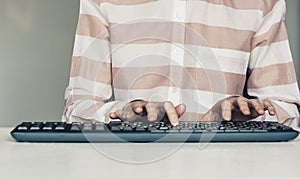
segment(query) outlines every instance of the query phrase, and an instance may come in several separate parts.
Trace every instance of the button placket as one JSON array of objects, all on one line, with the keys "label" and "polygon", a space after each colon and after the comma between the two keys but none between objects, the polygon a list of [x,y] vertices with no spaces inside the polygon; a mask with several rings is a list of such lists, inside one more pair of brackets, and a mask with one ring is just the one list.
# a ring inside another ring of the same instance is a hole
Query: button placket
[{"label": "button placket", "polygon": [[186,0],[173,0],[173,31],[171,43],[171,51],[170,56],[171,54],[170,79],[170,85],[172,84],[175,86],[169,88],[169,100],[170,100],[176,104],[180,103],[181,97],[180,89],[182,86],[182,75],[180,71],[176,70],[184,65],[184,50],[185,30],[186,8]]}]

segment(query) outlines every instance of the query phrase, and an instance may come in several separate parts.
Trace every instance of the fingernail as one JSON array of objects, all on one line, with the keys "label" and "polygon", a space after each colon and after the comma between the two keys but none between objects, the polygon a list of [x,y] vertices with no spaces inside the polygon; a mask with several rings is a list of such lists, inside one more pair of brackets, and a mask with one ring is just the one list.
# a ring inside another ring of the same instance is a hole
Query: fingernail
[{"label": "fingernail", "polygon": [[258,113],[260,114],[264,114],[265,111],[263,110],[259,110]]},{"label": "fingernail", "polygon": [[173,126],[177,126],[178,124],[178,123],[177,119],[173,119],[174,123],[173,121]]},{"label": "fingernail", "polygon": [[229,116],[224,116],[224,120],[229,121],[231,120]]},{"label": "fingernail", "polygon": [[224,120],[228,121],[229,119],[229,115],[228,115],[225,113],[223,113],[222,116]]},{"label": "fingernail", "polygon": [[140,107],[136,107],[135,110],[135,112],[139,113],[143,111],[144,110]]}]

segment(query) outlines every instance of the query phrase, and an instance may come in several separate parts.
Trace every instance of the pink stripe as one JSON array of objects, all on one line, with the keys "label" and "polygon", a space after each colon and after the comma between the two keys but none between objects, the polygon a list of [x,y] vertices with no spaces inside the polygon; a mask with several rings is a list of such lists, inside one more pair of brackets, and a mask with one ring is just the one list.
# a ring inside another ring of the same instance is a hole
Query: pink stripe
[{"label": "pink stripe", "polygon": [[263,12],[263,16],[264,16],[270,12],[278,1],[279,0],[205,0],[206,2],[214,4],[225,5],[225,6],[240,10],[260,10]]},{"label": "pink stripe", "polygon": [[92,81],[96,81],[105,84],[111,85],[111,75],[110,77],[111,71],[111,64],[109,63],[99,62],[92,60],[90,60],[84,57],[73,57],[72,61],[71,72],[70,76],[72,77],[76,77],[79,76],[86,79]]},{"label": "pink stripe", "polygon": [[260,8],[259,6],[262,0],[203,0],[205,1],[212,4],[223,5],[236,9],[243,10],[259,10]]},{"label": "pink stripe", "polygon": [[285,22],[283,19],[281,22],[274,24],[268,32],[259,36],[255,37],[252,42],[252,49],[258,46],[267,46],[273,43],[278,42],[284,41],[288,40],[288,35],[286,27]]},{"label": "pink stripe", "polygon": [[[239,50],[243,51],[250,52],[251,40],[255,32],[249,31],[232,29],[223,27],[214,27],[196,23],[190,23],[184,24],[176,22],[143,22],[145,23],[125,24],[111,24],[110,28],[111,36],[111,42],[114,44],[128,44],[155,43],[170,42],[178,43],[212,47],[215,48],[223,48],[228,49]],[[184,32],[189,35],[183,36]]]},{"label": "pink stripe", "polygon": [[279,0],[261,0],[261,9],[263,12],[263,16],[264,16],[271,12],[273,8],[275,5]]},{"label": "pink stripe", "polygon": [[[215,71],[211,70],[207,70],[195,68],[185,68],[178,66],[164,66],[162,67],[154,67],[148,68],[144,67],[134,68],[113,68],[113,73],[114,87],[120,89],[130,90],[137,89],[151,89],[159,86],[176,87],[183,89],[199,90],[206,91],[210,91],[227,94],[242,94],[245,79],[245,75]],[[177,72],[170,76],[170,72]]]},{"label": "pink stripe", "polygon": [[251,79],[248,84],[248,88],[261,88],[271,86],[276,86],[283,85],[292,84],[297,82],[293,62],[289,62],[289,63],[282,64],[278,64],[265,67],[252,69],[251,71],[251,75],[250,77]]},{"label": "pink stripe", "polygon": [[105,40],[108,40],[109,35],[107,27],[96,17],[94,16],[84,14],[80,14],[78,21],[77,29],[76,34],[81,35],[83,35],[97,38]]}]

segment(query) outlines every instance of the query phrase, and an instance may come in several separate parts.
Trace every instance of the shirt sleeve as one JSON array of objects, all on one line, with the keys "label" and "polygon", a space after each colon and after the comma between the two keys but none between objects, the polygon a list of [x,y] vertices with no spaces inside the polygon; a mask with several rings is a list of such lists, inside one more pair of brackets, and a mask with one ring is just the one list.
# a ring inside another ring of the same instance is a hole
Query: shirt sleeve
[{"label": "shirt sleeve", "polygon": [[65,108],[63,113],[62,120],[68,122],[81,121],[105,121],[109,120],[108,114],[110,111],[114,111],[125,105],[117,101],[112,101],[113,92],[112,89],[110,47],[108,24],[105,17],[101,11],[101,7],[97,0],[80,0],[80,11],[76,33],[73,52],[69,84],[65,93]]},{"label": "shirt sleeve", "polygon": [[298,124],[299,116],[299,100],[300,102],[299,91],[294,66],[290,49],[285,21],[286,5],[285,0],[263,0],[261,4],[262,12],[262,17],[255,35],[252,40],[252,48],[249,66],[249,71],[247,85],[247,91],[250,96],[258,96],[261,100],[269,98],[276,110],[276,116],[272,117],[267,114],[264,117],[265,120],[277,121],[284,124],[296,126]]}]

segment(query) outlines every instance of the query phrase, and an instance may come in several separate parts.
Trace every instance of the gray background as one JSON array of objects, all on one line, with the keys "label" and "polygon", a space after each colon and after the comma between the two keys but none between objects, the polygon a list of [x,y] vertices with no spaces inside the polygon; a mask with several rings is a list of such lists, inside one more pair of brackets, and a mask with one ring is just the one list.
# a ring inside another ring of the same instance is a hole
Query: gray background
[{"label": "gray background", "polygon": [[[22,121],[56,121],[60,120],[64,103],[64,91],[67,85],[75,30],[77,22],[79,4],[79,0],[0,0],[0,83],[0,126],[13,126]],[[299,44],[300,38],[299,34],[300,0],[287,0],[288,10],[287,21],[293,55],[295,60],[298,77],[299,82],[300,61]]]}]

